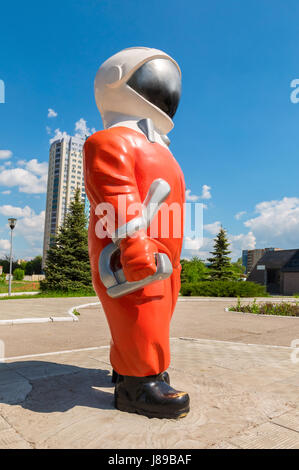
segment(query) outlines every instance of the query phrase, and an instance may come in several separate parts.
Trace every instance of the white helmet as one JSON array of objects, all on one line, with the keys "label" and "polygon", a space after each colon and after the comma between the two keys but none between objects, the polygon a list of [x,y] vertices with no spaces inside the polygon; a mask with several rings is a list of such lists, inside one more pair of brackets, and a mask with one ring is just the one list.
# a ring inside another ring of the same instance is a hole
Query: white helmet
[{"label": "white helmet", "polygon": [[122,50],[105,61],[97,72],[94,85],[96,103],[102,117],[105,128],[109,127],[115,120],[116,115],[123,115],[132,119],[150,118],[159,134],[167,134],[174,126],[172,119],[176,111],[179,102],[181,90],[181,72],[177,63],[168,55],[162,51],[155,49],[143,47],[133,47]]}]

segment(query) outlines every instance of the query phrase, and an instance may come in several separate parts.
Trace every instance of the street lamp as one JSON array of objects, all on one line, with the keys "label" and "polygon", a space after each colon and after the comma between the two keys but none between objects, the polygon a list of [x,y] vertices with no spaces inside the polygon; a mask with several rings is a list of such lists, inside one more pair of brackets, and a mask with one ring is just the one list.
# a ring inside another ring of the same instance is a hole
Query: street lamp
[{"label": "street lamp", "polygon": [[11,290],[12,272],[12,243],[13,237],[12,239],[13,231],[13,230],[15,227],[17,219],[15,218],[9,218],[8,220],[11,231],[10,248],[10,261],[9,280],[9,289],[8,293],[9,297],[11,294]]}]

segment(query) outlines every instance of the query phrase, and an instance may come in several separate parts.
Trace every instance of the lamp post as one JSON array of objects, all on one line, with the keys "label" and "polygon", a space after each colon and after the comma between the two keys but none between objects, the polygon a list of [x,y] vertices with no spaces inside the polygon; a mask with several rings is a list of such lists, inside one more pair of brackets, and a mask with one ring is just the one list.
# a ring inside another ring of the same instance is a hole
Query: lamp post
[{"label": "lamp post", "polygon": [[11,293],[11,289],[12,273],[12,246],[13,234],[13,230],[15,227],[17,219],[15,218],[9,218],[8,220],[11,231],[10,246],[10,260],[9,279],[9,289],[8,294],[10,297]]}]

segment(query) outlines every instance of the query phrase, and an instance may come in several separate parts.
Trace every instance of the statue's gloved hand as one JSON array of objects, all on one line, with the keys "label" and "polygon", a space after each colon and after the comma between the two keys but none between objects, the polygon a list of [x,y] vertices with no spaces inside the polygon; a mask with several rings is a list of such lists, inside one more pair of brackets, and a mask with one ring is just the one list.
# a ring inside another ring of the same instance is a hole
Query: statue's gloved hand
[{"label": "statue's gloved hand", "polygon": [[155,244],[151,239],[147,237],[145,230],[141,230],[132,237],[129,237],[121,241],[120,245],[121,257],[120,259],[126,279],[130,282],[142,280],[150,275],[153,275],[156,271],[155,254],[158,250]]}]

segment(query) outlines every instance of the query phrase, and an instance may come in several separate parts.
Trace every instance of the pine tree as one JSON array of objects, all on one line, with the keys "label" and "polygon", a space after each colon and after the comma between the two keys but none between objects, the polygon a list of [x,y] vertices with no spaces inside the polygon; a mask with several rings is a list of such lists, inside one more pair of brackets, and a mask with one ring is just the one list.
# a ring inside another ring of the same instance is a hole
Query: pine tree
[{"label": "pine tree", "polygon": [[207,259],[211,263],[209,267],[211,279],[216,280],[232,280],[234,277],[234,275],[231,263],[231,259],[228,255],[232,252],[228,250],[229,246],[229,243],[226,235],[226,231],[221,227],[220,231],[214,240],[214,249],[211,253],[212,257]]},{"label": "pine tree", "polygon": [[40,283],[42,291],[66,291],[70,292],[75,291],[92,291],[92,287],[90,265],[88,251],[88,240],[87,219],[84,206],[80,199],[80,191],[78,188],[75,193],[74,198],[71,202],[63,224],[58,231],[57,235],[52,239],[47,255],[46,265],[45,269],[46,279]]}]

